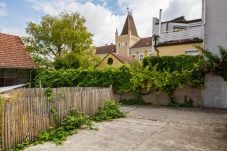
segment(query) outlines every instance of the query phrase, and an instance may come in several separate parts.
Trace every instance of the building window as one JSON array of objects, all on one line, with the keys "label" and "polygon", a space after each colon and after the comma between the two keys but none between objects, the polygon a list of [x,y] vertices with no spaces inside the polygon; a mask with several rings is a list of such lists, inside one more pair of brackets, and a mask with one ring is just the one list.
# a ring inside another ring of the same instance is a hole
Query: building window
[{"label": "building window", "polygon": [[145,54],[141,53],[139,55],[139,59],[141,62],[144,58],[144,55]]},{"label": "building window", "polygon": [[189,49],[191,50],[186,50],[185,53],[187,55],[198,55],[198,50],[196,49]]},{"label": "building window", "polygon": [[132,54],[131,57],[136,58],[136,54]]},{"label": "building window", "polygon": [[148,52],[148,57],[151,57],[152,55],[152,53],[150,52]]},{"label": "building window", "polygon": [[10,86],[18,84],[22,84],[26,83],[27,77],[27,69],[23,69],[7,68],[1,68],[0,71],[0,87],[5,86]]},{"label": "building window", "polygon": [[181,25],[183,26],[177,25],[173,25],[173,31],[176,32],[184,30],[187,30],[188,28],[188,26]]},{"label": "building window", "polygon": [[113,59],[112,58],[108,58],[107,64],[108,63],[110,65],[114,64],[113,63]]}]

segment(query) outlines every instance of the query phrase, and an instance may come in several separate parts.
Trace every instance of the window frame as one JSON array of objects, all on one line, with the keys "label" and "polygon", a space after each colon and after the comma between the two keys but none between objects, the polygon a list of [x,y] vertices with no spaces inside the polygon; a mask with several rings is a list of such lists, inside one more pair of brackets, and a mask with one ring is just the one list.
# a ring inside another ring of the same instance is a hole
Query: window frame
[{"label": "window frame", "polygon": [[[143,61],[144,57],[144,53],[139,53],[139,61]],[[142,54],[142,58],[141,56]]]}]

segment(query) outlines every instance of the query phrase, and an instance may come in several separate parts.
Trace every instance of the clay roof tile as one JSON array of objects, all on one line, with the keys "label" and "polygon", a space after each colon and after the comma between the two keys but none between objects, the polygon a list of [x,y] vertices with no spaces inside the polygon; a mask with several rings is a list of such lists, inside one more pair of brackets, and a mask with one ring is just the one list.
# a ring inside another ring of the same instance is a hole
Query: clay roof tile
[{"label": "clay roof tile", "polygon": [[145,37],[147,38],[142,38],[131,47],[131,48],[135,48],[146,47],[152,46],[152,37]]},{"label": "clay roof tile", "polygon": [[26,50],[24,45],[20,37],[18,36],[11,35],[0,33],[0,68],[4,68],[2,67],[9,68],[25,68],[29,69],[36,68],[36,66],[30,55]]},{"label": "clay roof tile", "polygon": [[112,53],[116,53],[116,45],[109,45],[105,46],[101,46],[96,48],[96,54],[101,54]]}]

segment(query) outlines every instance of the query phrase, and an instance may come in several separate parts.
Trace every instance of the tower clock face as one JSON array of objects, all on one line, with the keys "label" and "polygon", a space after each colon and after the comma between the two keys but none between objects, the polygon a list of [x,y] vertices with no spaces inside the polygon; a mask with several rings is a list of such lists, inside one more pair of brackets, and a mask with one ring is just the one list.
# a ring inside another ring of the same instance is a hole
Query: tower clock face
[{"label": "tower clock face", "polygon": [[124,47],[125,45],[125,43],[123,42],[121,42],[121,47]]}]

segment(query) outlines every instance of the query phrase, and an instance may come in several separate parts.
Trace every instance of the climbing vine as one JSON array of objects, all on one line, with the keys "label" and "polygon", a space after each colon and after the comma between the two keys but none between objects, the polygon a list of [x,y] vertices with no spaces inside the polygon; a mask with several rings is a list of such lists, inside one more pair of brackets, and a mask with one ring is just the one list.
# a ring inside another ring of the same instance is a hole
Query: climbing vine
[{"label": "climbing vine", "polygon": [[209,73],[213,73],[219,75],[226,81],[227,81],[227,51],[224,47],[220,46],[218,46],[219,51],[220,55],[219,56],[215,54],[211,53],[212,52],[208,50],[200,47],[196,47],[201,50],[206,59],[205,60],[202,64],[199,64],[204,67],[205,72]]}]

